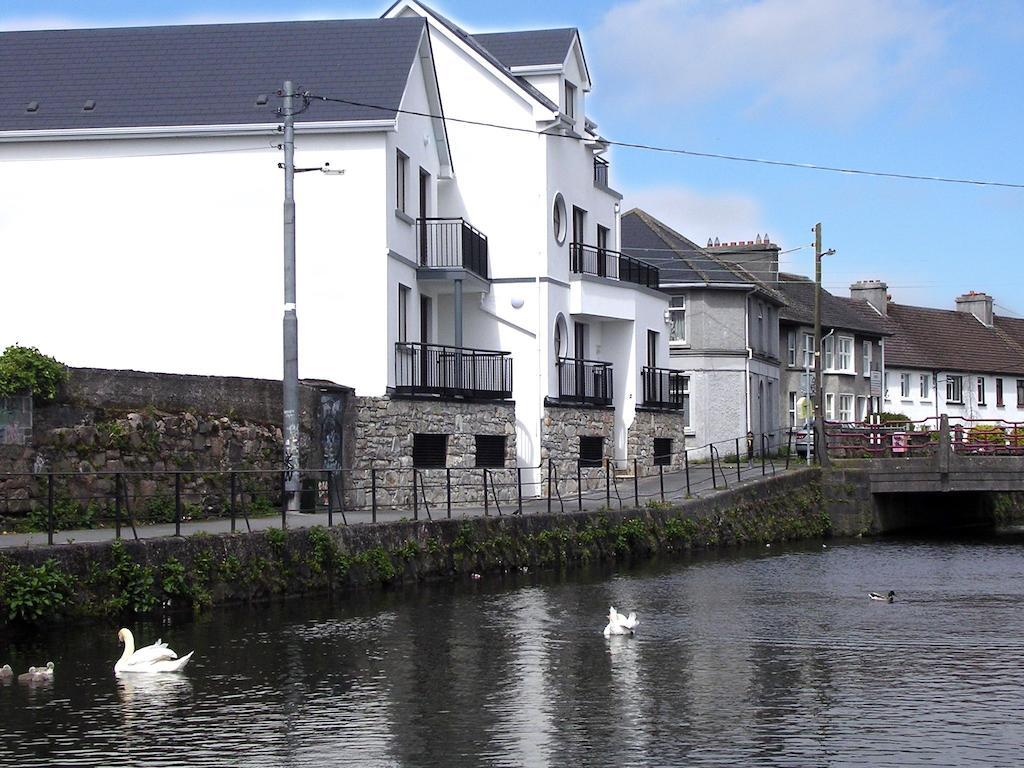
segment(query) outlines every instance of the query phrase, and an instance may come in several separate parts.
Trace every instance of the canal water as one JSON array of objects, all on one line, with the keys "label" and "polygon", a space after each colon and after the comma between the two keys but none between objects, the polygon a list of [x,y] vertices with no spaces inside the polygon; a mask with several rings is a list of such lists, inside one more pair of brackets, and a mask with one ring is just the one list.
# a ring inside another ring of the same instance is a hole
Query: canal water
[{"label": "canal water", "polygon": [[[311,599],[132,627],[147,644],[160,635],[178,651],[197,650],[187,674],[115,679],[111,669],[119,653],[115,625],[96,625],[18,639],[0,652],[18,670],[53,659],[57,671],[52,686],[0,686],[0,766],[413,766],[916,765],[1019,765],[1024,759],[1024,539],[1014,536],[972,541],[890,541],[766,548],[658,562],[633,570],[554,577],[526,574],[330,601]],[[604,638],[601,634],[609,604],[640,615],[636,637]],[[897,591],[894,604],[871,602],[868,590]]]}]

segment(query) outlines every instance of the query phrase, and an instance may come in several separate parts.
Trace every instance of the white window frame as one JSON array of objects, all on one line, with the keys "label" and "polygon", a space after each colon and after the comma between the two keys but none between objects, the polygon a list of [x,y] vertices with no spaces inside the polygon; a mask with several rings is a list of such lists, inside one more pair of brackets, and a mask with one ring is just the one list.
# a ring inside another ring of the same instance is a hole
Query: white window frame
[{"label": "white window frame", "polygon": [[[682,399],[683,406],[682,410],[684,422],[684,429],[690,429],[690,389],[689,391],[690,380],[690,376],[673,376],[670,380],[670,395],[674,402],[678,396]],[[676,389],[677,383],[681,380],[682,384],[681,389]]]},{"label": "white window frame", "polygon": [[963,376],[946,374],[946,403],[963,405]]},{"label": "white window frame", "polygon": [[407,213],[407,198],[409,157],[399,149],[396,149],[396,198],[395,205],[396,209],[402,213]]},{"label": "white window frame", "polygon": [[986,406],[986,382],[985,377],[979,376],[976,380],[976,385],[977,405],[982,406]]},{"label": "white window frame", "polygon": [[931,379],[930,374],[924,373],[919,375],[919,395],[920,399],[926,401],[930,400],[931,392]]},{"label": "white window frame", "polygon": [[411,293],[411,288],[400,283],[398,284],[397,305],[397,320],[396,341],[404,343],[408,341],[408,319],[409,301]]},{"label": "white window frame", "polygon": [[[686,295],[671,295],[669,305],[667,312],[667,318],[670,322],[670,338],[669,342],[670,346],[683,346],[688,344],[688,332],[686,312],[687,307]],[[683,334],[682,338],[673,338],[674,332],[675,334],[677,322],[681,328]]]},{"label": "white window frame", "polygon": [[869,401],[869,397],[865,396],[857,396],[856,400],[857,414],[858,421],[863,422],[867,421]]},{"label": "white window frame", "polygon": [[910,374],[906,372],[902,372],[900,375],[900,395],[901,399],[908,400],[911,398],[910,391]]},{"label": "white window frame", "polygon": [[871,340],[864,340],[862,343],[862,376],[870,379],[873,360],[873,348]]},{"label": "white window frame", "polygon": [[565,79],[564,84],[565,114],[575,122],[576,117],[576,104],[577,90],[576,86],[567,79]]},{"label": "white window frame", "polygon": [[804,344],[803,349],[803,367],[814,370],[816,361],[814,355],[814,334],[804,332],[803,335],[803,340]]},{"label": "white window frame", "polygon": [[832,372],[835,359],[835,335],[826,335],[822,341],[822,348],[823,372]]},{"label": "white window frame", "polygon": [[788,403],[789,425],[794,427],[796,424],[796,412],[797,392],[791,390],[788,394]]},{"label": "white window frame", "polygon": [[797,355],[796,332],[792,330],[787,332],[787,362],[790,367],[795,367],[796,365]]},{"label": "white window frame", "polygon": [[835,420],[835,393],[825,393],[825,416],[826,420],[833,421]]},{"label": "white window frame", "polygon": [[854,350],[854,337],[832,335],[823,341],[825,359],[824,370],[835,373],[855,373],[853,350]]},{"label": "white window frame", "polygon": [[849,423],[853,421],[854,411],[854,394],[843,393],[839,395],[838,402],[839,406],[838,411],[838,421],[845,423]]}]

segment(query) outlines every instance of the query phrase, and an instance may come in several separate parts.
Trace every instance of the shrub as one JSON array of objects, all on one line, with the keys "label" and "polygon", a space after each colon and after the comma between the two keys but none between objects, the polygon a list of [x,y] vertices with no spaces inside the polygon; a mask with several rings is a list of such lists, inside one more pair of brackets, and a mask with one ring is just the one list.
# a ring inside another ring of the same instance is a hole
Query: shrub
[{"label": "shrub", "polygon": [[67,380],[67,370],[64,365],[51,357],[44,355],[36,348],[13,345],[6,348],[0,358],[0,397],[31,391],[36,402],[41,404],[56,399],[58,386]]},{"label": "shrub", "polygon": [[73,578],[61,570],[53,559],[49,559],[39,566],[28,566],[22,567],[10,565],[0,570],[0,601],[6,609],[9,620],[34,621],[44,618],[60,610],[70,597],[73,586]]},{"label": "shrub", "polygon": [[967,441],[973,444],[989,444],[1002,446],[1006,444],[1006,429],[1001,426],[992,424],[980,424],[971,427],[968,432]]}]

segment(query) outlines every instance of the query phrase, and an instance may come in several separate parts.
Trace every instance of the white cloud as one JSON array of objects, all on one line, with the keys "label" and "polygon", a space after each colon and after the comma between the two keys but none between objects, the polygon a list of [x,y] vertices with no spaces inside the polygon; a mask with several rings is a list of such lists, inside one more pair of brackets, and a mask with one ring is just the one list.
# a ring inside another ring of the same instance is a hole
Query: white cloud
[{"label": "white cloud", "polygon": [[700,245],[705,245],[708,239],[717,237],[722,241],[753,240],[758,233],[765,233],[764,218],[760,204],[756,199],[742,194],[704,194],[692,189],[676,185],[657,185],[627,190],[622,205],[623,212],[632,208],[641,208]]},{"label": "white cloud", "polygon": [[896,98],[914,98],[919,88],[932,89],[945,73],[941,61],[950,24],[945,10],[921,0],[731,0],[630,0],[610,9],[594,33],[589,48],[601,68],[601,86],[637,103],[692,104],[716,98],[738,99],[751,111],[778,106],[812,120],[838,122],[854,118]]}]

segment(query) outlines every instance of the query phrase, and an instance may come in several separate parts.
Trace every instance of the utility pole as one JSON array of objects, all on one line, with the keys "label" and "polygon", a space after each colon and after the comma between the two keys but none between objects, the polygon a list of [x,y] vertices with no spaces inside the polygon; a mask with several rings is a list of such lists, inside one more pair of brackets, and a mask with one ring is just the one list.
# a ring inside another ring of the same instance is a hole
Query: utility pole
[{"label": "utility pole", "polygon": [[814,353],[815,369],[815,380],[813,410],[815,430],[815,455],[820,464],[820,451],[825,448],[820,443],[823,436],[823,405],[824,401],[823,384],[821,305],[822,281],[822,256],[835,254],[834,249],[822,252],[822,226],[820,222],[815,225],[813,230],[815,237],[815,278],[814,301],[814,329],[815,349]]},{"label": "utility pole", "polygon": [[280,112],[283,117],[284,181],[284,297],[283,326],[283,394],[284,490],[287,512],[300,512],[298,393],[298,356],[296,294],[295,217],[294,184],[294,136],[293,83],[285,80],[282,94],[283,106]]}]

